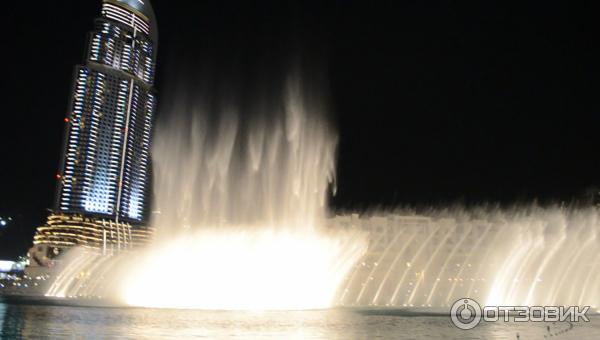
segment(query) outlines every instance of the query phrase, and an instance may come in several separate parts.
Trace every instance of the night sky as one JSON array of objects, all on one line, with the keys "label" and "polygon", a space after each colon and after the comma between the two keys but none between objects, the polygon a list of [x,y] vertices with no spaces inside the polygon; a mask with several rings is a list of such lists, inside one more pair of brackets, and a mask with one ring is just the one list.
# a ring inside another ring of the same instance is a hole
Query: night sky
[{"label": "night sky", "polygon": [[[160,35],[156,87],[160,95],[175,87],[173,74],[186,69],[202,68],[204,60],[211,60],[215,78],[237,75],[251,79],[275,64],[281,70],[294,55],[315,59],[326,73],[332,115],[340,135],[338,166],[338,195],[331,200],[332,207],[340,209],[423,204],[462,204],[569,201],[587,187],[600,184],[599,139],[600,113],[599,2],[451,1],[438,2],[372,1],[179,1],[153,0]],[[52,204],[73,66],[82,62],[86,33],[93,28],[93,18],[100,16],[101,0],[67,0],[59,1],[6,1],[0,15],[0,78],[0,217],[14,219],[0,229],[0,259],[25,253],[36,227],[42,225]]]}]

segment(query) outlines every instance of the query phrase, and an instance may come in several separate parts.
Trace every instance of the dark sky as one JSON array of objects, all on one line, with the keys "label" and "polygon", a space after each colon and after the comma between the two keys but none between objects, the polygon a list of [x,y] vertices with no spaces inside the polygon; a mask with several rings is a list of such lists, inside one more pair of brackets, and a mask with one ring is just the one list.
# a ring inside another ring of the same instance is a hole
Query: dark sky
[{"label": "dark sky", "polygon": [[[600,50],[598,46],[600,5],[595,1],[578,2],[476,1],[281,1],[179,1],[153,0],[160,36],[156,87],[161,95],[173,82],[172,74],[183,65],[200,68],[203,60],[218,60],[215,75],[231,76],[230,71],[260,73],[269,64],[285,64],[293,53],[309,55],[321,61],[327,73],[332,112],[340,133],[338,168],[338,195],[331,200],[334,207],[339,208],[460,201],[464,203],[569,200],[591,184],[600,184],[599,140],[600,112]],[[36,227],[44,223],[47,209],[51,207],[73,66],[82,62],[86,35],[100,11],[101,0],[66,0],[58,1],[10,1],[4,4],[0,20],[0,80],[0,218],[13,217],[13,222],[0,229],[0,257],[26,247]]]}]

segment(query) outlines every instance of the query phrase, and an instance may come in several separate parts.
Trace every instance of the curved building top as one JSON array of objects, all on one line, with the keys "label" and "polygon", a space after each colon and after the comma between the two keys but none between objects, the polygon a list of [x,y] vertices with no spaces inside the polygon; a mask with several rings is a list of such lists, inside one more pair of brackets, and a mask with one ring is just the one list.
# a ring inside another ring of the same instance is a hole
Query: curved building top
[{"label": "curved building top", "polygon": [[[141,14],[143,19],[148,23],[149,27],[149,31],[145,32],[156,47],[158,44],[158,33],[156,20],[154,12],[149,0],[104,0],[103,3],[117,5],[127,10],[132,12],[137,15]],[[145,29],[143,28],[140,30],[145,31]],[[114,20],[116,18],[110,18]]]}]

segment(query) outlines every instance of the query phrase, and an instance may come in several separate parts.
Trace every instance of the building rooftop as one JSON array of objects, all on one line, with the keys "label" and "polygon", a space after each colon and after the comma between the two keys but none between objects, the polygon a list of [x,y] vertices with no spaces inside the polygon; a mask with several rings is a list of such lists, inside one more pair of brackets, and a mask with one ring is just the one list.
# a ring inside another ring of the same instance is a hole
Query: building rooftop
[{"label": "building rooftop", "polygon": [[136,10],[141,13],[145,16],[150,20],[150,32],[149,37],[155,45],[158,45],[158,35],[157,24],[155,16],[154,11],[150,2],[150,0],[115,0],[112,2],[117,2],[122,3]]}]

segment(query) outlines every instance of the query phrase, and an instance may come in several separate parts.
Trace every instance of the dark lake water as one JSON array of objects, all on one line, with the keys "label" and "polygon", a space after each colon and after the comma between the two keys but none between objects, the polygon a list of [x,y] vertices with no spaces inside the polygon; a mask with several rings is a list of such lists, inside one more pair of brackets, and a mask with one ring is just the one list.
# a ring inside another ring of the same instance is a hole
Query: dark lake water
[{"label": "dark lake water", "polygon": [[[303,311],[263,312],[246,312],[125,308],[102,308],[51,306],[28,304],[10,304],[0,302],[0,338],[5,339],[491,339],[515,339],[518,332],[521,339],[600,339],[600,315],[590,313],[590,323],[579,322],[569,331],[563,332],[570,327],[568,323],[518,323],[512,322],[482,323],[472,330],[460,330],[452,324],[449,316],[413,312],[402,310],[338,309]],[[551,326],[552,338],[548,334],[547,326]]]}]

